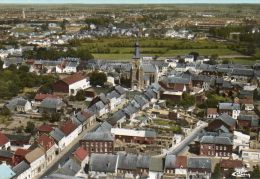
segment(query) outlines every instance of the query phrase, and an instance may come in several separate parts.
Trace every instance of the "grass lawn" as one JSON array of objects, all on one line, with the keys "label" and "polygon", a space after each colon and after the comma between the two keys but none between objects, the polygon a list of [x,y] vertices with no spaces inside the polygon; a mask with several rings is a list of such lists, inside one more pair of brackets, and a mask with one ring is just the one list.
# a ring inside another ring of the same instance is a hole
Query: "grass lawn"
[{"label": "grass lawn", "polygon": [[245,65],[254,65],[256,61],[254,59],[246,58],[234,58],[230,59],[226,59],[229,61],[233,63],[235,63]]}]

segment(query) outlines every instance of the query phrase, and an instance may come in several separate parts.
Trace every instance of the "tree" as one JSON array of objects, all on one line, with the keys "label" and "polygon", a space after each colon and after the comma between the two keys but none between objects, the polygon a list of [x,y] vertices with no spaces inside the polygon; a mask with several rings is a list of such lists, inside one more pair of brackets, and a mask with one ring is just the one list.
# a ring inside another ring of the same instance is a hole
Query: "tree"
[{"label": "tree", "polygon": [[90,84],[94,86],[100,85],[98,86],[103,86],[106,81],[107,81],[107,77],[105,73],[96,71],[95,71],[91,73],[90,74]]},{"label": "tree", "polygon": [[85,91],[83,90],[79,90],[76,95],[74,99],[78,101],[84,101],[85,99]]},{"label": "tree", "polygon": [[51,116],[50,122],[52,122],[52,123],[60,121],[61,117],[61,114],[59,113],[52,113]]},{"label": "tree", "polygon": [[29,122],[28,120],[27,125],[25,129],[25,132],[28,133],[32,133],[34,131],[35,127],[34,123],[30,121]]},{"label": "tree", "polygon": [[218,54],[212,54],[210,58],[210,59],[217,60],[219,56]]},{"label": "tree", "polygon": [[216,164],[214,171],[212,174],[211,178],[214,179],[220,179],[221,177],[221,170],[219,162],[218,164]]},{"label": "tree", "polygon": [[229,64],[229,60],[228,59],[224,59],[222,62],[222,64]]},{"label": "tree", "polygon": [[4,63],[1,59],[0,62],[0,70],[4,69],[3,68],[3,65]]},{"label": "tree", "polygon": [[180,63],[184,64],[185,62],[186,61],[182,58],[178,60],[178,63]]},{"label": "tree", "polygon": [[197,52],[190,52],[189,55],[193,55],[194,57],[195,62],[199,56],[199,53]]},{"label": "tree", "polygon": [[257,165],[253,167],[253,170],[251,174],[251,178],[260,178],[260,170],[259,165]]},{"label": "tree", "polygon": [[5,106],[0,110],[0,114],[4,116],[10,116],[11,113],[9,109]]},{"label": "tree", "polygon": [[23,65],[19,67],[19,72],[25,73],[29,72],[29,67],[25,65]]}]

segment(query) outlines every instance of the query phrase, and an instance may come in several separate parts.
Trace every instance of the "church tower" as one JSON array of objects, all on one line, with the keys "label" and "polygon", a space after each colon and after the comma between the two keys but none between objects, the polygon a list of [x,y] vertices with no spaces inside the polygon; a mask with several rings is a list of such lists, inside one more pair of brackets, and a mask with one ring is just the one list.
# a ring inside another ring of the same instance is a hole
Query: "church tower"
[{"label": "church tower", "polygon": [[131,88],[134,90],[142,90],[144,87],[143,81],[144,75],[144,73],[142,65],[142,61],[140,53],[140,46],[138,40],[135,44],[135,49],[132,60],[131,75]]}]

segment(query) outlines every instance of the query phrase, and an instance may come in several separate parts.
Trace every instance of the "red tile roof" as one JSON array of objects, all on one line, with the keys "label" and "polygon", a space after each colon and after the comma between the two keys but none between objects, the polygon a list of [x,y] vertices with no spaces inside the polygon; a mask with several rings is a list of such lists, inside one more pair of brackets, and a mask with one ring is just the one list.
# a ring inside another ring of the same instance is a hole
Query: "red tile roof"
[{"label": "red tile roof", "polygon": [[62,80],[62,81],[69,85],[84,79],[87,77],[80,73],[76,73],[72,75],[70,75],[70,76],[60,80]]},{"label": "red tile roof", "polygon": [[74,156],[80,161],[83,161],[87,156],[88,154],[87,150],[83,149],[85,148],[80,147],[74,152]]},{"label": "red tile roof", "polygon": [[187,168],[187,157],[185,156],[177,156],[176,159],[176,168]]},{"label": "red tile roof", "polygon": [[69,120],[65,121],[65,122],[61,124],[60,129],[63,133],[67,136],[76,129],[77,126],[70,120]]},{"label": "red tile roof", "polygon": [[174,86],[174,90],[181,91],[183,91],[185,86],[184,84],[175,84]]},{"label": "red tile roof", "polygon": [[0,132],[0,146],[2,146],[9,142],[9,140],[6,136],[6,135]]},{"label": "red tile roof", "polygon": [[54,140],[50,137],[45,134],[42,134],[38,139],[37,141],[39,145],[41,145],[46,150],[50,149],[54,144]]},{"label": "red tile roof", "polygon": [[46,124],[42,124],[41,126],[37,127],[38,131],[41,132],[47,132],[48,133],[52,131],[53,129],[50,125]]},{"label": "red tile roof", "polygon": [[208,108],[207,111],[208,116],[210,114],[218,114],[217,109],[218,108]]},{"label": "red tile roof", "polygon": [[15,153],[16,156],[20,156],[25,157],[26,154],[30,152],[30,150],[22,149],[20,148],[16,150]]},{"label": "red tile roof", "polygon": [[59,98],[55,95],[49,94],[45,94],[40,93],[36,94],[37,95],[33,98],[37,101],[42,101],[46,98]]},{"label": "red tile roof", "polygon": [[253,99],[251,98],[243,98],[245,99],[241,99],[239,100],[241,104],[253,104]]},{"label": "red tile roof", "polygon": [[221,168],[230,169],[239,168],[243,167],[243,162],[241,160],[237,160],[223,159],[220,163]]}]

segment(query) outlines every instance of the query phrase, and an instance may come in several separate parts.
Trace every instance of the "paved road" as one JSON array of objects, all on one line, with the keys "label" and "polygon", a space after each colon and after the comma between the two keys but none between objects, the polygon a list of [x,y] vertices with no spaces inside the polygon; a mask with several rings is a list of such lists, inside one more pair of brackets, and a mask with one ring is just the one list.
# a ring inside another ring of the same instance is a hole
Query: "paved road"
[{"label": "paved road", "polygon": [[187,137],[178,144],[171,147],[166,153],[166,154],[170,154],[177,155],[195,139],[201,131],[202,130],[206,127],[207,127],[208,123],[207,123],[200,121],[197,123],[197,127],[194,129],[193,130]]},{"label": "paved road", "polygon": [[92,130],[97,128],[98,124],[99,123],[96,123],[90,127],[82,132],[77,138],[62,151],[58,154],[55,158],[47,167],[43,172],[38,175],[34,177],[34,179],[39,178],[43,178],[48,175],[57,170],[59,166],[60,165],[64,164],[69,158],[73,152],[74,151],[79,147],[79,141],[87,132],[92,131]]}]

